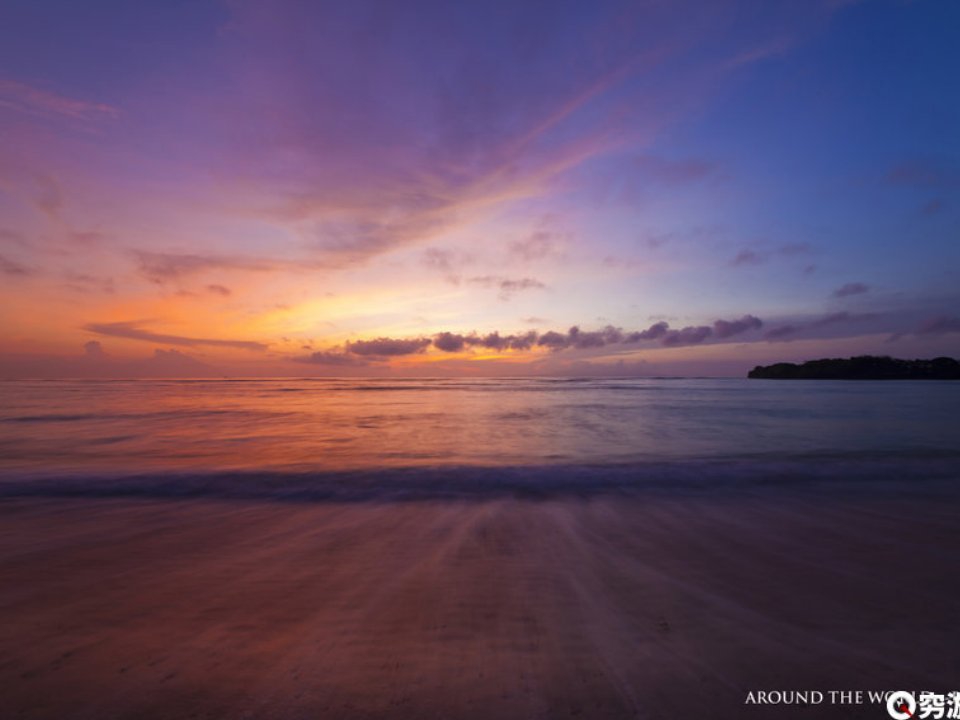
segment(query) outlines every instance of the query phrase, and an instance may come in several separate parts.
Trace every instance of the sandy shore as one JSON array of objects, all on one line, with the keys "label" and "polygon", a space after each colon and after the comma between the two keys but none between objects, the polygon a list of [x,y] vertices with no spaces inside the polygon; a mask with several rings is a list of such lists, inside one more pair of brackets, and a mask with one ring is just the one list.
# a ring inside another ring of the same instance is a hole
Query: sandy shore
[{"label": "sandy shore", "polygon": [[0,715],[6,718],[366,718],[887,717],[880,707],[779,708],[743,706],[748,691],[762,689],[960,689],[960,506],[953,492],[926,493],[889,489],[870,500],[812,489],[726,494],[607,496],[588,498],[342,503],[290,503],[250,501],[19,498],[0,501]]}]

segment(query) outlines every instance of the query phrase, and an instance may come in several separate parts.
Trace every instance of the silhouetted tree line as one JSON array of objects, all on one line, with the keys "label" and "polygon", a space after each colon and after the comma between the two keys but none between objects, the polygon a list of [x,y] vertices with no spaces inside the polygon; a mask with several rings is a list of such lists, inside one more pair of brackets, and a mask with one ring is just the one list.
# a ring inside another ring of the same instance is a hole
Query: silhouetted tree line
[{"label": "silhouetted tree line", "polygon": [[898,359],[887,356],[872,356],[866,355],[845,359],[837,358],[812,360],[801,364],[787,363],[778,363],[767,366],[757,366],[747,374],[749,378],[775,379],[853,379],[876,380],[919,379],[953,380],[960,379],[960,362],[950,357],[939,357],[928,360],[908,360]]}]

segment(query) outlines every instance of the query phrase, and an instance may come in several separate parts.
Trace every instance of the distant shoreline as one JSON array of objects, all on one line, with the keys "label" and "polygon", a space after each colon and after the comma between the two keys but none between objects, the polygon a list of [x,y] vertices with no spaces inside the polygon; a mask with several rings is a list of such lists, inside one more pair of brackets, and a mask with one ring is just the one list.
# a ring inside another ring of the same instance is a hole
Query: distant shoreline
[{"label": "distant shoreline", "polygon": [[812,360],[799,364],[782,362],[766,366],[756,366],[746,377],[753,379],[836,379],[859,380],[960,380],[960,362],[952,358],[942,357],[926,360],[919,359],[909,360],[875,356],[859,356],[846,359],[837,358]]}]

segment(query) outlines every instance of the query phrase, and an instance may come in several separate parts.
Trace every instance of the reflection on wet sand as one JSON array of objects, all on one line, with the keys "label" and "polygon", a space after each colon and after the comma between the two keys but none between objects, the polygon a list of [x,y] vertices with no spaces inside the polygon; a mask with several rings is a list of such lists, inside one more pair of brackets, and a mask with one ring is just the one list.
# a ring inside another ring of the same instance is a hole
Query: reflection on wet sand
[{"label": "reflection on wet sand", "polygon": [[[960,584],[952,570],[960,545],[956,494],[946,483],[919,490],[888,488],[870,500],[805,488],[672,496],[666,493],[577,498],[345,503],[256,501],[9,498],[0,503],[0,614],[0,689],[6,718],[420,718],[674,717],[697,712],[703,717],[770,716],[771,708],[743,708],[747,690],[913,687],[953,690],[960,660],[955,634],[960,624]],[[864,717],[876,717],[880,708],[862,708]],[[790,708],[779,708],[775,717],[792,717]]]}]

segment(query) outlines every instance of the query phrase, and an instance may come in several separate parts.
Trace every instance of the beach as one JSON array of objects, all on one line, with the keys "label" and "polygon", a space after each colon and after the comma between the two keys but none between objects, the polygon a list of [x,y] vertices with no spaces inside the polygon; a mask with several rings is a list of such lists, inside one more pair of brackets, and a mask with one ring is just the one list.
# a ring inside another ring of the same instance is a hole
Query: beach
[{"label": "beach", "polygon": [[960,623],[960,583],[954,567],[960,548],[960,505],[952,482],[931,482],[847,488],[815,484],[718,490],[605,492],[535,498],[507,496],[436,500],[294,501],[208,498],[8,496],[0,501],[0,687],[4,718],[374,718],[885,717],[883,708],[864,704],[814,708],[745,705],[749,692],[760,690],[956,690],[960,659],[955,629]]},{"label": "beach", "polygon": [[810,720],[817,718],[960,720],[960,42],[960,2],[711,0],[559,2],[236,0],[0,0],[0,720]]}]

